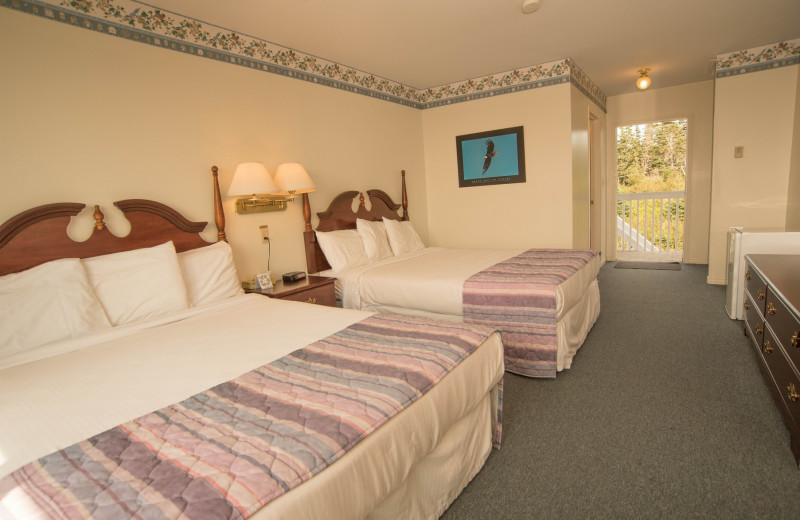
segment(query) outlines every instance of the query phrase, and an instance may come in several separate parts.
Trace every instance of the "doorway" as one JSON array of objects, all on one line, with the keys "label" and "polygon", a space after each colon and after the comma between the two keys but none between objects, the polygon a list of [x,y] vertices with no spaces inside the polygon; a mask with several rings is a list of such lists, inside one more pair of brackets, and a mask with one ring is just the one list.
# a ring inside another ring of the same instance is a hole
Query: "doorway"
[{"label": "doorway", "polygon": [[618,127],[616,131],[616,242],[617,258],[623,260],[664,261],[682,261],[683,255],[686,202],[686,153],[688,122],[685,118]]}]

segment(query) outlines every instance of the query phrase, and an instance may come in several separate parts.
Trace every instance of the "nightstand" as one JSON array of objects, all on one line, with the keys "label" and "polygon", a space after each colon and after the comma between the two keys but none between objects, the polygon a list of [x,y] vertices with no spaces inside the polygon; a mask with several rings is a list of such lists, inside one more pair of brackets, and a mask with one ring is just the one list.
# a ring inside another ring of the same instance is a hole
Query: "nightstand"
[{"label": "nightstand", "polygon": [[251,289],[245,290],[245,292],[264,295],[268,297],[336,307],[335,288],[335,278],[315,276],[312,275],[296,282],[284,282],[282,279],[277,281],[272,289]]}]

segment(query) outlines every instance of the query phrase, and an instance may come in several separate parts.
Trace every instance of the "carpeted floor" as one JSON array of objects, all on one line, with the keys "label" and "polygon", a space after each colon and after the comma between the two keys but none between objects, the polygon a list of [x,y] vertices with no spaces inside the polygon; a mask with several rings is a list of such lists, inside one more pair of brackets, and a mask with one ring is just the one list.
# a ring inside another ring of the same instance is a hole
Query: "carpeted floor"
[{"label": "carpeted floor", "polygon": [[601,315],[570,368],[553,380],[535,380],[507,374],[505,379],[503,446],[492,452],[485,466],[441,518],[449,520],[506,519],[751,518],[800,519],[800,473],[789,450],[788,435],[760,373],[747,339],[741,334],[741,322],[730,320],[724,310],[725,287],[706,285],[707,266],[685,265],[681,271],[614,269],[611,262],[600,270]]},{"label": "carpeted floor", "polygon": [[614,267],[621,269],[635,269],[658,270],[681,270],[681,264],[678,262],[662,262],[640,261],[616,261]]}]

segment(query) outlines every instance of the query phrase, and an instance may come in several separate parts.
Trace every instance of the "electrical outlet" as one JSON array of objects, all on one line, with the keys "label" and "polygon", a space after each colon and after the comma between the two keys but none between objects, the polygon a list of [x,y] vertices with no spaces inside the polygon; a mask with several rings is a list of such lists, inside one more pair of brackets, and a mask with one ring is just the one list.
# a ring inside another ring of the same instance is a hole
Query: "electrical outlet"
[{"label": "electrical outlet", "polygon": [[259,228],[262,241],[263,245],[269,242],[269,232],[268,225],[263,225],[259,227]]},{"label": "electrical outlet", "polygon": [[744,146],[736,146],[734,149],[734,158],[743,158],[744,152]]}]

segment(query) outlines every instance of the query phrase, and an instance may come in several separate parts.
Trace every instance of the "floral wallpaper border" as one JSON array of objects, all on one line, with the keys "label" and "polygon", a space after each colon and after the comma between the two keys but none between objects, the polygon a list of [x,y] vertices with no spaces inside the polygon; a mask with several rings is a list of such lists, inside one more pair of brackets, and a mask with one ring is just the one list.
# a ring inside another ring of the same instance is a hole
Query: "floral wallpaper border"
[{"label": "floral wallpaper border", "polygon": [[272,43],[158,9],[137,0],[0,0],[0,6],[98,32],[205,58],[217,60],[336,88],[419,109],[423,109],[570,82],[602,109],[606,111],[606,96],[569,58],[426,89],[418,89],[337,63]]},{"label": "floral wallpaper border", "polygon": [[785,42],[781,42],[739,51],[718,55],[716,59],[716,78],[721,78],[791,65],[800,64],[800,39],[794,39]]}]

